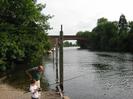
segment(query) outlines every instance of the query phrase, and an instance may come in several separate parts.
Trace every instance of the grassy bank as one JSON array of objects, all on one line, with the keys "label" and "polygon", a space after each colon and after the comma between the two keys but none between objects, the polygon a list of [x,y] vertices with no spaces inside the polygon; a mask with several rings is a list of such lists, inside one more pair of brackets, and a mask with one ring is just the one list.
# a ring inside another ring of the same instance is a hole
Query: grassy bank
[{"label": "grassy bank", "polygon": [[[30,81],[27,76],[24,70],[18,70],[20,71],[16,71],[10,74],[6,75],[6,78],[1,82],[6,83],[13,87],[17,89],[20,89],[25,91],[28,90],[30,83]],[[47,80],[43,79],[46,77],[42,77],[41,82],[41,88],[44,90],[48,90],[49,88],[48,89],[48,84]]]}]

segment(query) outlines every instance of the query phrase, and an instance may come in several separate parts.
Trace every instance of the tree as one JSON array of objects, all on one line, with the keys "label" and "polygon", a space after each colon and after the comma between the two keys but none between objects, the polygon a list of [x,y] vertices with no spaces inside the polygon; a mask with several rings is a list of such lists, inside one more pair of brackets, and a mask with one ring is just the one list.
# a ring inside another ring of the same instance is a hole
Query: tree
[{"label": "tree", "polygon": [[129,23],[129,33],[133,33],[133,21],[132,21],[130,22]]},{"label": "tree", "polygon": [[66,41],[64,43],[63,41],[63,46],[66,47],[72,47],[73,46],[72,42]]},{"label": "tree", "polygon": [[127,21],[125,17],[126,16],[122,14],[119,19],[119,26],[118,24],[119,28],[119,33],[126,32],[127,34],[128,26]]},{"label": "tree", "polygon": [[49,44],[47,36],[47,30],[51,28],[50,27],[48,23],[48,19],[52,17],[51,16],[42,14],[41,12],[44,7],[45,9],[45,5],[38,4],[37,5],[35,1],[31,0],[1,0],[0,3],[0,47],[0,60],[3,61],[7,68],[12,68],[12,64],[17,64],[21,62],[25,62],[25,64],[34,65],[38,64],[43,55],[44,50],[50,49],[49,48]]},{"label": "tree", "polygon": [[119,22],[115,21],[112,22],[107,20],[106,18],[101,18],[97,20],[97,26],[91,31],[93,32],[78,32],[77,35],[88,39],[86,40],[88,41],[82,42],[79,40],[78,39],[78,44],[79,44],[81,48],[90,48],[94,50],[111,51],[127,51],[132,52],[133,50],[133,45],[132,47],[133,42],[132,37],[133,39],[133,23],[132,21],[127,23],[127,21],[124,15],[121,15],[120,18]]},{"label": "tree", "polygon": [[92,32],[86,31],[82,32],[84,31],[79,31],[79,33],[78,31],[76,35],[85,39],[77,40],[77,45],[81,47],[82,48],[86,49],[86,48],[90,47],[90,41],[91,37],[90,39],[91,33]]},{"label": "tree", "polygon": [[114,42],[112,38],[114,38],[116,36],[117,32],[117,26],[112,22],[106,22],[106,23],[98,25],[93,29],[93,32],[96,34],[95,37],[96,35],[95,39],[96,37],[95,41],[92,42],[96,42],[97,49],[99,49],[104,50],[102,49],[106,50],[110,50],[110,47],[111,49],[114,43],[112,42]]},{"label": "tree", "polygon": [[103,17],[101,19],[100,17],[97,21],[97,26],[103,24],[107,23],[108,21],[109,20]]}]

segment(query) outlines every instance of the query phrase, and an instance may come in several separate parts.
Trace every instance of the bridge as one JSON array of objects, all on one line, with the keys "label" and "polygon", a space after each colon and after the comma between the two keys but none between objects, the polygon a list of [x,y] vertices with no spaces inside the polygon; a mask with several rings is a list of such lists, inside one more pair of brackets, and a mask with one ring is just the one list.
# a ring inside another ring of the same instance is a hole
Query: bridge
[{"label": "bridge", "polygon": [[[84,38],[74,35],[64,35],[63,38],[63,40],[84,40]],[[51,39],[59,39],[60,36],[56,35],[49,35],[48,37]]]},{"label": "bridge", "polygon": [[[74,35],[63,35],[63,40],[83,40],[84,42],[85,38]],[[52,44],[53,46],[60,38],[60,36],[56,35],[48,35],[48,37],[50,41]]]}]

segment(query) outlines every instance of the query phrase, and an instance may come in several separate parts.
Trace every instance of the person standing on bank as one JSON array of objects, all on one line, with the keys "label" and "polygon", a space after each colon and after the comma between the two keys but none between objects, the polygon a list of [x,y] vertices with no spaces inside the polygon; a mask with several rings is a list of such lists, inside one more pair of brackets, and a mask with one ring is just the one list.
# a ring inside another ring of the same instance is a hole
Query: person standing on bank
[{"label": "person standing on bank", "polygon": [[29,91],[31,92],[31,99],[40,99],[39,89],[38,88],[36,84],[36,81],[33,79],[31,82]]},{"label": "person standing on bank", "polygon": [[43,77],[44,70],[44,66],[42,65],[38,65],[40,66],[36,67],[26,70],[26,74],[28,75],[30,80],[33,80],[33,78],[36,82],[35,83],[38,88],[40,88],[40,80],[42,75]]}]

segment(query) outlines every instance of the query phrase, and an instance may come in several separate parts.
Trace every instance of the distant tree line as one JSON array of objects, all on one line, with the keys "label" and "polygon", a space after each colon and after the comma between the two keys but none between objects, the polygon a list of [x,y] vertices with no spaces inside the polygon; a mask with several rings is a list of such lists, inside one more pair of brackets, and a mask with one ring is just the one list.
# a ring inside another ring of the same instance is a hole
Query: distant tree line
[{"label": "distant tree line", "polygon": [[106,51],[114,51],[129,52],[133,52],[133,45],[132,47],[133,41],[133,21],[127,22],[127,21],[124,15],[122,14],[119,19],[119,21],[114,21],[112,22],[105,18],[104,17],[97,20],[97,25],[91,32],[87,31],[83,32],[81,31],[76,34],[77,36],[81,36],[81,37],[85,38],[86,41],[79,40],[77,41],[78,45],[82,48],[88,48],[93,50]]},{"label": "distant tree line", "polygon": [[50,18],[52,17],[49,15],[45,15],[41,13],[42,9],[45,8],[45,5],[40,4],[36,4],[36,0],[0,0],[0,71],[4,71],[11,70],[20,66],[17,64],[21,64],[23,63],[28,66],[31,66],[39,64],[42,59],[43,53],[44,51],[49,49],[50,46],[48,41],[47,34],[47,30],[51,29],[50,28],[48,21],[49,17]]},{"label": "distant tree line", "polygon": [[77,46],[77,44],[73,44],[73,43],[68,41],[64,41],[63,44],[64,47],[70,47]]}]

